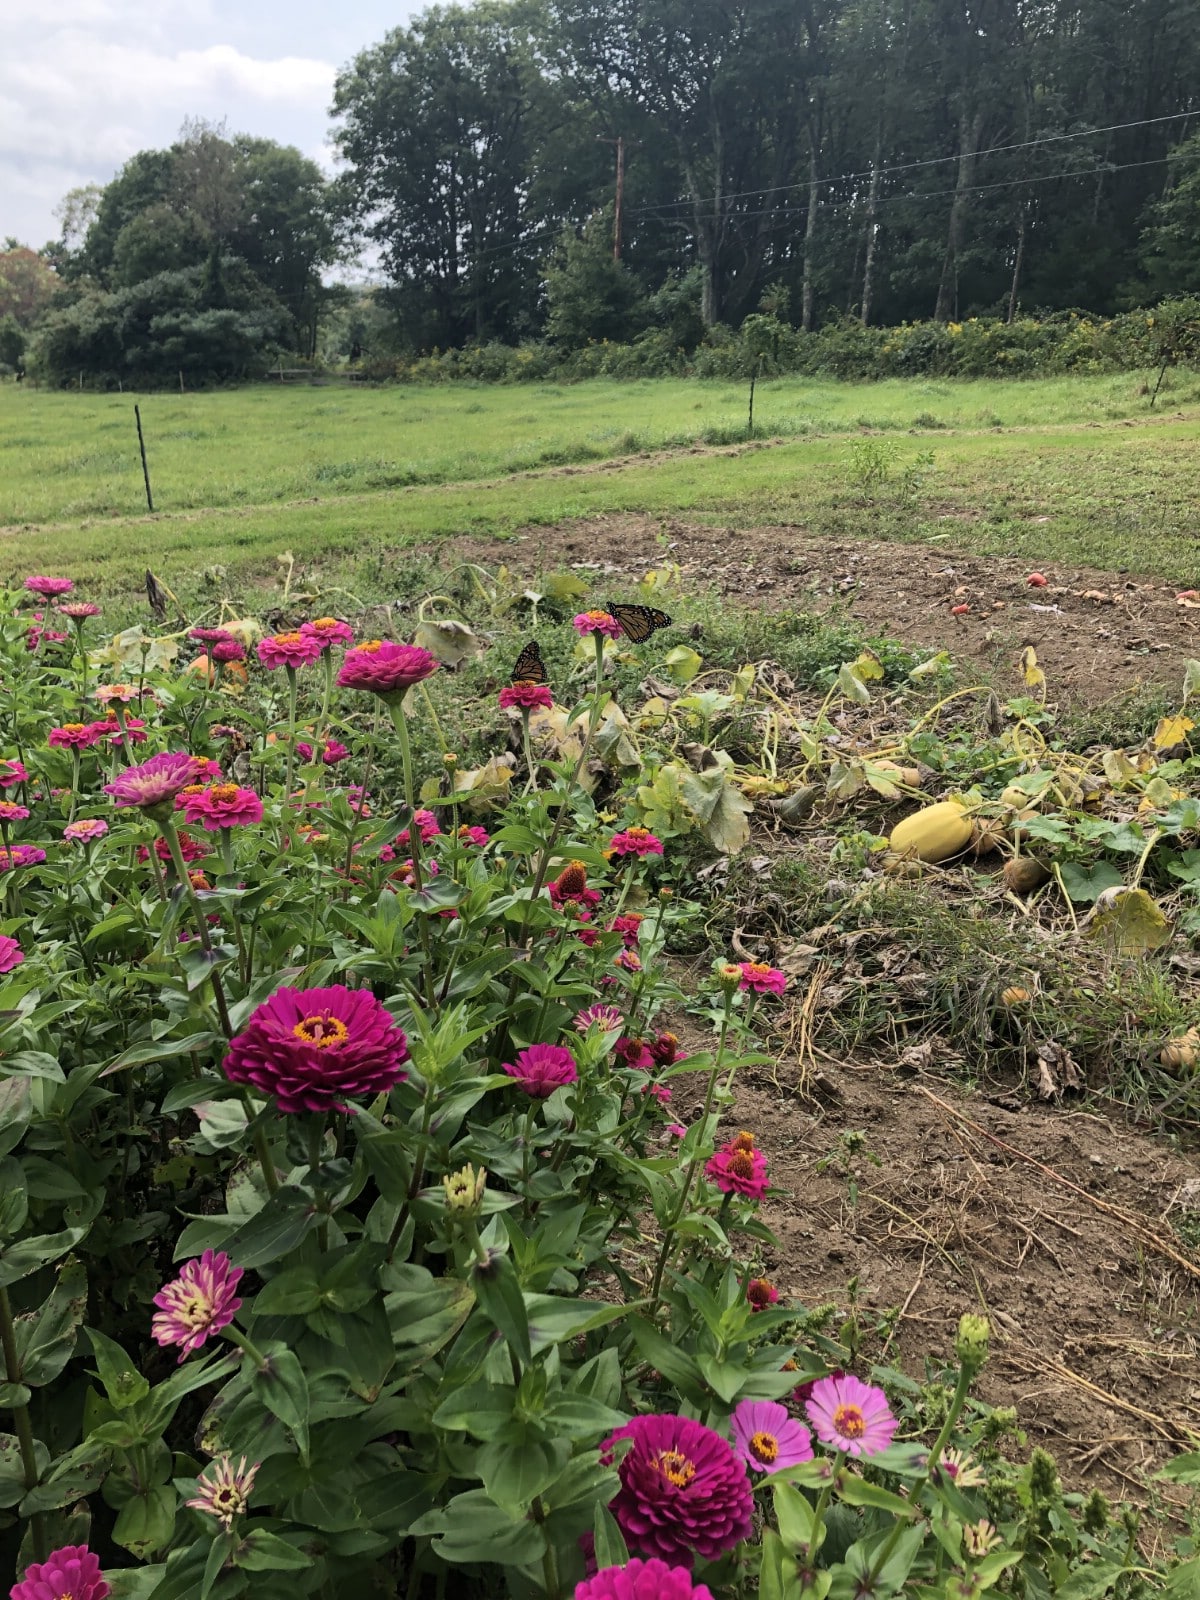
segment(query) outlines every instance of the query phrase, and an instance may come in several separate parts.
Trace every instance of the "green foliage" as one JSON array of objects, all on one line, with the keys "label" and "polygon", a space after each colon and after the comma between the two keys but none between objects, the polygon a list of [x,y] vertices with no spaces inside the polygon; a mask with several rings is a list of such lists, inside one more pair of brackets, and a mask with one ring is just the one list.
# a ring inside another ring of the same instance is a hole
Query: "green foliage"
[{"label": "green foliage", "polygon": [[600,211],[588,220],[580,234],[567,227],[546,272],[547,313],[546,336],[552,343],[572,350],[596,341],[628,339],[637,319],[639,290],[623,264],[612,257],[612,214]]}]

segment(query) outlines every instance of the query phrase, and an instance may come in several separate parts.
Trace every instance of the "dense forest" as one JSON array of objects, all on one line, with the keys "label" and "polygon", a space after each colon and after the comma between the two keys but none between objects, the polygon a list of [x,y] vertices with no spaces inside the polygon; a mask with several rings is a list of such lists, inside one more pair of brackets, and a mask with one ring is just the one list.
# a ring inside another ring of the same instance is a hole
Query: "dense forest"
[{"label": "dense forest", "polygon": [[[851,319],[868,326],[1051,314],[1075,307],[1103,316],[1200,289],[1200,0],[489,0],[471,7],[433,7],[363,52],[338,77],[332,111],[340,169],[332,181],[293,150],[194,124],[169,151],[142,151],[102,191],[69,198],[64,238],[46,251],[57,282],[35,343],[48,370],[167,372],[182,364],[232,376],[267,350],[311,357],[322,348],[321,317],[333,314],[342,354],[541,341],[567,348],[664,332],[682,348],[763,312],[804,332]],[[330,270],[359,251],[375,264],[384,286],[356,306],[328,282]]]}]

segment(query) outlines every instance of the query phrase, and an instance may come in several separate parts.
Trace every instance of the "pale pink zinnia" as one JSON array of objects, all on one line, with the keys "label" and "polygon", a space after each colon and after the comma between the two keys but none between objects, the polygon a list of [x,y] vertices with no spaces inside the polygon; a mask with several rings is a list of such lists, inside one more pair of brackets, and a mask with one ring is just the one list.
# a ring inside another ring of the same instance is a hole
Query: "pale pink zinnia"
[{"label": "pale pink zinnia", "polygon": [[0,974],[5,974],[11,971],[25,959],[24,954],[19,943],[15,938],[0,935]]},{"label": "pale pink zinnia", "polygon": [[43,1563],[33,1562],[26,1567],[24,1579],[14,1584],[10,1591],[10,1600],[106,1600],[113,1590],[102,1574],[98,1557],[84,1544],[55,1548]]},{"label": "pale pink zinnia", "polygon": [[578,1071],[574,1058],[564,1046],[537,1044],[520,1051],[515,1063],[503,1063],[503,1070],[511,1076],[525,1092],[536,1098],[545,1098],[559,1088],[577,1081]]},{"label": "pale pink zinnia", "polygon": [[740,989],[758,994],[784,995],[787,985],[786,974],[780,969],[773,967],[766,963],[746,961],[740,964]]},{"label": "pale pink zinnia", "polygon": [[94,698],[102,705],[106,706],[113,702],[127,704],[140,698],[137,687],[127,683],[118,683],[98,686],[94,692]]},{"label": "pale pink zinnia", "polygon": [[386,700],[397,700],[416,684],[426,679],[438,670],[439,664],[430,652],[420,647],[383,640],[367,640],[346,652],[336,682],[341,687],[375,692]]},{"label": "pale pink zinnia", "polygon": [[94,603],[82,601],[70,601],[54,607],[56,611],[75,622],[81,623],[85,620],[100,614],[100,607]]},{"label": "pale pink zinnia", "polygon": [[231,1457],[226,1453],[210,1464],[197,1480],[195,1496],[185,1502],[187,1506],[218,1519],[227,1532],[231,1530],[234,1520],[246,1511],[260,1463],[249,1465],[244,1455],[235,1468]]},{"label": "pale pink zinnia", "polygon": [[62,835],[65,840],[76,842],[91,842],[104,836],[108,831],[108,824],[101,819],[83,819],[66,824]]},{"label": "pale pink zinnia", "polygon": [[573,1020],[575,1028],[581,1032],[586,1032],[591,1026],[596,1025],[602,1033],[619,1032],[625,1023],[622,1014],[616,1007],[600,1003],[592,1005],[579,1011]]},{"label": "pale pink zinnia", "polygon": [[630,1551],[690,1565],[696,1554],[710,1561],[740,1543],[751,1532],[753,1500],[746,1468],[727,1440],[699,1422],[676,1415],[637,1415],[601,1445],[601,1460],[612,1460],[617,1445],[627,1439],[633,1444],[618,1465],[620,1488],[609,1506]]},{"label": "pale pink zinnia", "polygon": [[643,827],[634,826],[614,834],[610,841],[607,852],[616,857],[631,855],[642,857],[653,854],[663,855],[663,845],[660,839]]},{"label": "pale pink zinnia", "polygon": [[297,630],[269,636],[259,641],[256,651],[261,662],[269,671],[282,667],[294,669],[317,660],[321,654],[323,647],[320,640]]},{"label": "pale pink zinnia", "polygon": [[572,620],[572,624],[581,637],[599,634],[611,639],[618,639],[622,637],[622,630],[618,621],[608,612],[597,609],[575,615]]},{"label": "pale pink zinnia", "polygon": [[353,631],[349,625],[343,621],[330,617],[323,617],[301,624],[301,633],[317,638],[320,642],[323,650],[335,644],[350,645],[353,641]]},{"label": "pale pink zinnia", "polygon": [[73,581],[69,579],[37,575],[25,577],[24,586],[27,590],[47,598],[71,592],[74,587]]},{"label": "pale pink zinnia", "polygon": [[790,1416],[785,1406],[777,1402],[746,1399],[737,1406],[730,1419],[730,1430],[735,1448],[752,1471],[771,1473],[813,1459],[812,1439],[808,1429]]},{"label": "pale pink zinnia", "polygon": [[187,793],[183,807],[186,823],[193,825],[199,823],[208,831],[255,824],[263,820],[263,802],[254,790],[234,784],[223,783],[201,788],[198,793]]},{"label": "pale pink zinnia", "polygon": [[140,765],[127,769],[116,777],[113,783],[104,786],[104,791],[113,797],[115,805],[152,809],[172,802],[183,789],[196,781],[198,763],[195,757],[181,752],[167,752],[152,757]]},{"label": "pale pink zinnia", "polygon": [[706,1584],[695,1581],[688,1567],[672,1566],[656,1557],[646,1560],[634,1556],[624,1565],[604,1568],[577,1584],[573,1600],[713,1600],[712,1592]]},{"label": "pale pink zinnia", "polygon": [[897,1425],[883,1389],[863,1383],[852,1375],[842,1375],[817,1380],[805,1405],[806,1414],[819,1438],[833,1448],[855,1457],[870,1457],[882,1453],[890,1444]]},{"label": "pale pink zinnia", "polygon": [[383,1005],[369,991],[335,986],[304,990],[281,988],[251,1014],[243,1031],[232,1040],[222,1067],[230,1081],[249,1084],[275,1099],[281,1112],[342,1110],[347,1098],[385,1093],[406,1077],[402,1066],[409,1058],[406,1036]]},{"label": "pale pink zinnia", "polygon": [[178,1278],[166,1284],[152,1300],[159,1310],[152,1320],[152,1336],[162,1346],[181,1346],[180,1363],[193,1351],[202,1347],[210,1337],[228,1325],[242,1304],[235,1292],[244,1269],[234,1268],[227,1254],[209,1249],[202,1256],[185,1262]]}]

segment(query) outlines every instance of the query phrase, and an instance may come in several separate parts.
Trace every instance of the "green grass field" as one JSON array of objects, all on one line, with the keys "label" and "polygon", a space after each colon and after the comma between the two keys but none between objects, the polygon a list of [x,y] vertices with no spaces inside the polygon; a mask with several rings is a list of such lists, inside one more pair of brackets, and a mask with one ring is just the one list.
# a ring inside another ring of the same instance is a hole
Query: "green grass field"
[{"label": "green grass field", "polygon": [[[625,511],[919,540],[933,537],[970,550],[1138,569],[1200,582],[1194,522],[1200,499],[1200,378],[1180,374],[1150,414],[1141,375],[1033,381],[815,383],[793,378],[758,385],[755,434],[776,442],[744,450],[746,391],[734,385],[672,380],[521,388],[466,385],[392,389],[270,388],[141,399],[157,513],[146,515],[131,396],[97,396],[0,386],[0,519],[8,540],[1,576],[18,577],[33,567],[66,570],[108,594],[135,588],[148,562],[178,585],[217,562],[246,577],[270,568],[284,548],[304,560],[334,561],[429,543],[449,534],[504,535],[520,527]],[[881,439],[886,481],[867,490],[863,439]],[[918,479],[904,486],[908,466],[919,465]]]}]

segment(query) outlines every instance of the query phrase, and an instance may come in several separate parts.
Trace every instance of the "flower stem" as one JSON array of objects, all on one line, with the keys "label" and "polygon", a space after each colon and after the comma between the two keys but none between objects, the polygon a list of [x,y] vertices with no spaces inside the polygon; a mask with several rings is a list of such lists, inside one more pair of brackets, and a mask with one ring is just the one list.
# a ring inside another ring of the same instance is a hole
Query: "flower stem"
[{"label": "flower stem", "polygon": [[284,799],[284,807],[290,807],[291,801],[295,751],[298,697],[298,675],[295,667],[287,665],[285,669],[287,673],[289,700],[288,741],[285,774]]},{"label": "flower stem", "polygon": [[[11,1406],[21,1458],[24,1488],[29,1491],[37,1484],[40,1474],[37,1466],[35,1445],[28,1404]],[[0,1287],[0,1345],[3,1351],[7,1383],[15,1385],[20,1383],[21,1367],[17,1352],[11,1304],[6,1287]],[[34,1552],[39,1561],[45,1561],[49,1554],[43,1515],[35,1512],[30,1520]]]},{"label": "flower stem", "polygon": [[[211,959],[213,952],[206,919],[187,873],[173,819],[169,815],[158,818],[158,824],[169,849],[181,892],[188,897],[198,935],[205,955]],[[233,1033],[223,986],[214,964],[209,974],[218,1014],[226,1039],[231,1038]]]}]

